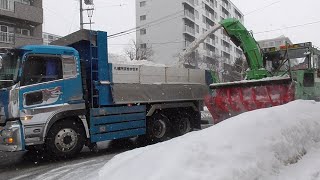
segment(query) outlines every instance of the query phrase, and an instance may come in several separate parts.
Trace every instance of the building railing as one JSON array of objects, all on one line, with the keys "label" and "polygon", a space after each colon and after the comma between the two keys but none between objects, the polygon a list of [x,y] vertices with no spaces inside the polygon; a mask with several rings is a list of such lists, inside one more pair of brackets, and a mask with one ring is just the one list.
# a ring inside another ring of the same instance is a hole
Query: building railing
[{"label": "building railing", "polygon": [[184,48],[187,48],[192,42],[186,40],[182,43],[184,43],[183,46],[184,44]]},{"label": "building railing", "polygon": [[195,20],[195,15],[189,11],[187,10],[184,11],[185,16],[186,16],[192,19],[193,20]]},{"label": "building railing", "polygon": [[193,0],[185,0],[188,2],[192,5],[194,6],[195,5],[195,1]]},{"label": "building railing", "polygon": [[0,32],[0,42],[4,43],[8,43],[13,44],[14,42],[14,33],[2,32]]},{"label": "building railing", "polygon": [[184,31],[192,34],[195,35],[195,29],[189,26],[185,25],[184,27]]}]

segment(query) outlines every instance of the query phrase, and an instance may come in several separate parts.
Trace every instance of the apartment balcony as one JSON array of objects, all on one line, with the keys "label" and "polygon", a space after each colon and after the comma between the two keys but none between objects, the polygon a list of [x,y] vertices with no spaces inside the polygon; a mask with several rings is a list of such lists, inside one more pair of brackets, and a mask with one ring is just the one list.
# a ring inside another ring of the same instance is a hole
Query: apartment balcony
[{"label": "apartment balcony", "polygon": [[230,14],[225,14],[227,13],[222,12],[222,17],[225,19],[230,18]]},{"label": "apartment balcony", "polygon": [[216,55],[215,51],[210,50],[206,50],[204,55],[209,58],[212,58],[216,56]]},{"label": "apartment balcony", "polygon": [[206,1],[203,1],[205,4],[207,8],[209,8],[214,11],[215,5],[214,7],[214,3]]},{"label": "apartment balcony", "polygon": [[210,38],[206,38],[205,42],[210,44],[211,42]]},{"label": "apartment balcony", "polygon": [[206,42],[206,47],[210,49],[215,49],[215,43],[213,39],[213,42],[211,38],[207,39],[206,38],[205,44]]},{"label": "apartment balcony", "polygon": [[230,2],[229,4],[228,0],[222,0],[222,7],[226,9],[226,10],[230,10],[231,9]]},{"label": "apartment balcony", "polygon": [[183,47],[186,48],[187,48],[192,42],[185,40],[183,43]]},{"label": "apartment balcony", "polygon": [[185,10],[184,13],[185,17],[186,17],[190,20],[195,21],[195,15],[189,11],[187,10]]},{"label": "apartment balcony", "polygon": [[231,50],[230,47],[223,46],[223,50],[230,55]]},{"label": "apartment balcony", "polygon": [[195,0],[184,0],[183,3],[187,3],[189,6],[194,7],[195,5]]},{"label": "apartment balcony", "polygon": [[38,7],[32,6],[31,5],[18,2],[11,0],[0,0],[0,16],[4,16],[10,18],[18,19],[22,21],[27,21],[32,23],[35,25],[42,24],[43,22],[43,9]]},{"label": "apartment balcony", "polygon": [[189,26],[185,25],[184,28],[184,33],[186,33],[194,37],[195,35],[195,29]]}]

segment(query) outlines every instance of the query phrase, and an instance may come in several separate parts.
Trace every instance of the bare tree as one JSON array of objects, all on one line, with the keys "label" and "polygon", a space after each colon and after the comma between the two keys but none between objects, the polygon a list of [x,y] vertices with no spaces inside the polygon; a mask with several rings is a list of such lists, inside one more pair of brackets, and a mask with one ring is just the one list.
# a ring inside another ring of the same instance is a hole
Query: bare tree
[{"label": "bare tree", "polygon": [[130,45],[124,49],[124,52],[127,57],[131,60],[148,60],[152,57],[154,53],[151,46],[150,46],[146,44],[144,48],[143,45],[138,43],[134,40],[132,40]]}]

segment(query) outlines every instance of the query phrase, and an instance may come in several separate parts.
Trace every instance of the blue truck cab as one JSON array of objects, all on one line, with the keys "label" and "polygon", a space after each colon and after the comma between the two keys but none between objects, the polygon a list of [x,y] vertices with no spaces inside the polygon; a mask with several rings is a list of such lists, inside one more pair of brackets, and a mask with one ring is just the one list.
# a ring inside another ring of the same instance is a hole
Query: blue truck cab
[{"label": "blue truck cab", "polygon": [[166,138],[172,131],[176,135],[181,135],[200,127],[200,111],[202,107],[202,101],[207,92],[207,88],[204,84],[176,83],[152,84],[130,83],[116,83],[114,71],[125,71],[129,73],[138,73],[138,67],[119,67],[108,62],[107,32],[82,30],[58,40],[55,45],[46,46],[40,45],[29,45],[10,50],[0,58],[0,151],[21,151],[36,148],[43,148],[51,155],[61,157],[71,157],[79,153],[84,145],[94,148],[95,142],[134,137],[144,135],[151,140],[160,141]]}]

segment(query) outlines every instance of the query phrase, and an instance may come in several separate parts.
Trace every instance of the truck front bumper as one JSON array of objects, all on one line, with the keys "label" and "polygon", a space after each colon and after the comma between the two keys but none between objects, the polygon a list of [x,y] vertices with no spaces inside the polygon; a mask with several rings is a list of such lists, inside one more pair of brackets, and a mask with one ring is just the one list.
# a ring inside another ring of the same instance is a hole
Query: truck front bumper
[{"label": "truck front bumper", "polygon": [[8,121],[5,126],[0,126],[0,151],[10,151],[8,152],[20,151],[24,150],[25,146],[24,148],[23,134],[22,126],[20,122],[21,121]]}]

